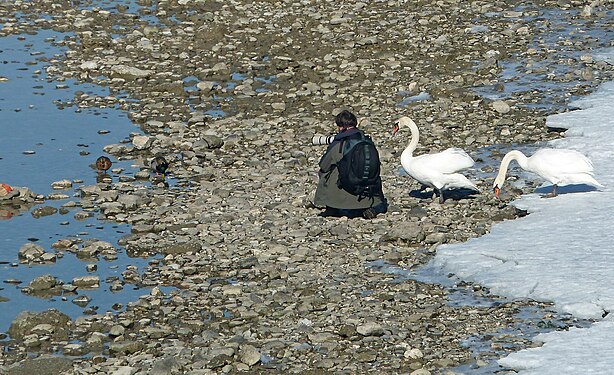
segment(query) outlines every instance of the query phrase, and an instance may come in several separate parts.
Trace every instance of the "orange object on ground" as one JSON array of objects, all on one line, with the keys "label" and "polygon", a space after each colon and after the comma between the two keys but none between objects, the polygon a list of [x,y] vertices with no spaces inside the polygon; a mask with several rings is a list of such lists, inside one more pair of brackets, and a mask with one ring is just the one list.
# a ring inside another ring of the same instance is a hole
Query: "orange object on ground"
[{"label": "orange object on ground", "polygon": [[10,185],[2,183],[0,183],[0,190],[5,190],[5,195],[13,191],[13,189]]}]

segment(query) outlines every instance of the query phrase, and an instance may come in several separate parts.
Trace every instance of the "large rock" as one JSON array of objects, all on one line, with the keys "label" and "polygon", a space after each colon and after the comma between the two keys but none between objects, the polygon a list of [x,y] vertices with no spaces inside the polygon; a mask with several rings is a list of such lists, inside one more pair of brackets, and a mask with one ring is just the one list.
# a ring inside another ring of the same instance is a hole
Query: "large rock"
[{"label": "large rock", "polygon": [[[136,209],[150,201],[151,200],[147,197],[137,195],[123,194],[117,198],[117,201],[123,205],[126,209],[130,209],[132,210]],[[147,177],[149,176],[149,172],[146,172]]]},{"label": "large rock", "polygon": [[58,210],[57,208],[50,206],[43,206],[32,210],[31,215],[35,218],[39,219],[38,218],[55,214]]},{"label": "large rock", "polygon": [[78,258],[93,258],[98,255],[113,254],[117,254],[117,249],[115,249],[111,243],[104,241],[95,241],[89,244],[86,244],[80,249],[76,251]]},{"label": "large rock", "polygon": [[21,246],[18,252],[18,256],[21,262],[29,262],[34,261],[38,259],[43,256],[45,252],[43,247],[34,243],[30,242]]},{"label": "large rock", "polygon": [[133,137],[132,141],[134,145],[137,149],[142,150],[149,148],[151,145],[153,138],[148,136],[142,135],[138,135]]},{"label": "large rock", "polygon": [[492,103],[492,106],[494,110],[501,114],[506,114],[506,113],[510,112],[511,109],[509,105],[504,101],[499,100]]},{"label": "large rock", "polygon": [[141,350],[145,347],[144,343],[140,341],[121,341],[119,342],[115,342],[111,343],[109,347],[109,351],[113,353],[121,353],[126,354],[135,353]]},{"label": "large rock", "polygon": [[72,284],[80,288],[98,288],[100,283],[100,280],[98,276],[92,276],[94,275],[90,276],[87,276],[77,277],[72,280]]},{"label": "large rock", "polygon": [[404,242],[413,243],[418,243],[422,241],[426,238],[426,235],[419,225],[405,225],[391,228],[387,233],[383,235],[380,239],[381,242],[393,242],[399,240]]},{"label": "large rock", "polygon": [[224,142],[221,138],[214,135],[204,135],[201,140],[198,140],[193,143],[193,150],[198,157],[204,157],[211,149],[215,149],[219,148],[223,146]]},{"label": "large rock", "polygon": [[49,291],[51,289],[62,284],[58,279],[51,275],[47,274],[48,275],[43,275],[36,278],[31,281],[28,285],[32,292],[36,293],[37,292]]},{"label": "large rock", "polygon": [[254,346],[250,345],[246,345],[241,348],[240,355],[241,362],[249,366],[252,366],[258,363],[261,359],[261,354]]},{"label": "large rock", "polygon": [[117,65],[112,68],[112,76],[122,78],[126,80],[135,80],[140,78],[144,78],[148,77],[154,73],[150,70],[144,70],[124,65]]},{"label": "large rock", "polygon": [[194,242],[188,242],[184,243],[173,244],[160,250],[164,255],[174,254],[172,255],[180,254],[184,254],[190,252],[197,253],[201,251],[202,245],[198,243]]},{"label": "large rock", "polygon": [[70,189],[72,186],[72,182],[69,180],[66,179],[62,180],[53,182],[51,186],[52,186],[53,189],[58,190]]},{"label": "large rock", "polygon": [[41,324],[50,324],[53,328],[54,335],[59,335],[59,338],[67,337],[66,332],[70,327],[71,320],[69,316],[54,309],[50,309],[46,311],[38,313],[25,311],[19,314],[12,323],[8,331],[9,335],[14,339],[23,339],[26,335],[30,334],[33,328]]},{"label": "large rock", "polygon": [[8,375],[54,375],[69,374],[73,366],[71,359],[65,357],[49,356],[42,356],[42,357],[30,359],[30,358],[24,360],[9,367],[6,373]]},{"label": "large rock", "polygon": [[202,140],[206,143],[208,148],[210,149],[214,149],[222,147],[224,142],[223,141],[220,137],[213,135],[202,135]]},{"label": "large rock", "polygon": [[358,333],[364,336],[380,336],[384,334],[384,329],[380,324],[373,322],[366,322],[366,323],[359,325],[356,329]]},{"label": "large rock", "polygon": [[171,356],[168,356],[163,358],[156,361],[150,371],[148,375],[167,375],[176,374],[180,373],[182,367],[176,358]]}]

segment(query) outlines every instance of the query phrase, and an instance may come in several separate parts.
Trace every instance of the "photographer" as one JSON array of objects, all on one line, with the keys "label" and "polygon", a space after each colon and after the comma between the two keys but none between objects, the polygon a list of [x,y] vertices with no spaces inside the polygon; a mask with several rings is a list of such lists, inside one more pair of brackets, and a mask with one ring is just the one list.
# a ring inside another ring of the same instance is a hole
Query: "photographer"
[{"label": "photographer", "polygon": [[[387,202],[383,194],[381,180],[379,173],[379,158],[375,146],[369,137],[357,128],[357,119],[355,115],[345,109],[337,115],[335,121],[339,131],[330,144],[319,163],[319,182],[315,193],[314,206],[327,209],[320,216],[347,216],[351,218],[360,217],[371,219],[380,213],[385,213],[387,209]],[[355,165],[348,165],[351,161]]]}]

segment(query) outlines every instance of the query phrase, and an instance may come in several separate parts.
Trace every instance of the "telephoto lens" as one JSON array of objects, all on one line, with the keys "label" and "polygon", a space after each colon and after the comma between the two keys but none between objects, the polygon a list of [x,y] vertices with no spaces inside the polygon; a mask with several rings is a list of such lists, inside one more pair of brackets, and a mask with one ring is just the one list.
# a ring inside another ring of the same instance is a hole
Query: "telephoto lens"
[{"label": "telephoto lens", "polygon": [[323,136],[325,135],[314,135],[312,139],[312,145],[327,145],[333,142],[333,141],[335,137],[334,135]]}]

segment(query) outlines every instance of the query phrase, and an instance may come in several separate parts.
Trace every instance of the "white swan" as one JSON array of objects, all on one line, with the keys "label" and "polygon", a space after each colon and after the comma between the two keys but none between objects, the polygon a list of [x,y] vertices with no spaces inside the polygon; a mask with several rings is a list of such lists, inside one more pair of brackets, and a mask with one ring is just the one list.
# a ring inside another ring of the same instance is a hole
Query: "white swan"
[{"label": "white swan", "polygon": [[513,150],[507,153],[502,160],[498,174],[493,183],[493,189],[497,198],[504,183],[508,166],[512,160],[516,160],[520,167],[525,170],[536,174],[553,184],[552,196],[557,196],[557,186],[561,185],[580,184],[585,184],[597,187],[604,187],[593,178],[593,166],[591,161],[584,155],[574,150],[560,149],[540,149],[531,156],[527,158],[521,151]]},{"label": "white swan", "polygon": [[423,185],[422,190],[426,187],[430,187],[439,193],[439,199],[440,203],[444,202],[443,190],[463,188],[479,191],[477,187],[464,176],[456,172],[472,167],[475,161],[464,151],[458,148],[449,148],[441,152],[433,154],[427,154],[414,157],[413,152],[417,147],[419,140],[419,131],[414,121],[408,117],[401,117],[396,124],[393,131],[393,136],[397,133],[400,127],[409,127],[412,137],[410,143],[403,152],[401,156],[401,163],[405,171],[412,177]]}]

